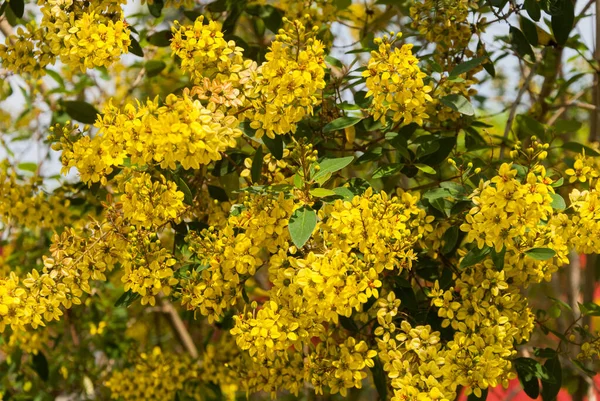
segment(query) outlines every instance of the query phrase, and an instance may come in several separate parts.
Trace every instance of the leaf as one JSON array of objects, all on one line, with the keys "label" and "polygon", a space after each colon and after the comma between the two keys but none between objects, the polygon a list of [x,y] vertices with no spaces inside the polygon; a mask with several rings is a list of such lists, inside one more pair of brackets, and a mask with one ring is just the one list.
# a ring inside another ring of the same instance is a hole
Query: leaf
[{"label": "leaf", "polygon": [[183,178],[179,177],[178,175],[172,174],[173,180],[176,184],[179,190],[184,194],[184,203],[188,205],[192,205],[193,203],[193,195],[189,187]]},{"label": "leaf", "polygon": [[302,248],[311,236],[316,226],[317,220],[316,212],[308,205],[304,205],[293,212],[290,218],[288,227],[292,241],[296,246],[298,248]]},{"label": "leaf", "polygon": [[543,124],[542,124],[530,116],[525,114],[517,115],[517,121],[522,129],[523,128],[528,135],[526,136],[529,137],[535,135],[542,139],[546,137],[546,130]]},{"label": "leaf", "polygon": [[552,14],[551,19],[551,24],[554,36],[558,45],[563,46],[565,45],[574,26],[575,14],[574,5],[571,0],[560,0],[556,2],[557,11]]},{"label": "leaf", "polygon": [[263,142],[270,152],[277,160],[281,160],[283,158],[284,148],[283,137],[280,135],[275,135],[275,138],[270,138],[266,135],[262,137]]},{"label": "leaf", "polygon": [[481,249],[476,247],[470,250],[461,261],[459,267],[462,269],[469,267],[478,263],[485,259],[486,256],[491,252],[491,248],[487,246]]},{"label": "leaf", "polygon": [[496,252],[496,251],[493,247],[491,253],[491,257],[494,263],[495,267],[497,271],[502,271],[504,267],[506,250],[506,246],[505,248],[504,246],[500,252]]},{"label": "leaf", "polygon": [[168,47],[173,36],[171,31],[169,30],[162,30],[164,31],[159,31],[147,37],[147,41],[151,44],[158,47]]},{"label": "leaf", "polygon": [[435,169],[425,164],[416,163],[414,166],[421,171],[427,174],[430,174],[435,175],[436,173]]},{"label": "leaf", "polygon": [[151,60],[147,62],[146,62],[144,67],[146,71],[147,76],[150,78],[159,75],[166,67],[166,63],[160,60]]},{"label": "leaf", "polygon": [[138,41],[132,36],[130,36],[130,42],[131,40],[128,50],[128,52],[135,55],[140,57],[144,57],[144,53]]},{"label": "leaf", "polygon": [[24,14],[24,1],[22,0],[9,0],[9,5],[12,11],[17,18],[22,18]]},{"label": "leaf", "polygon": [[253,183],[255,183],[259,181],[261,177],[263,162],[263,153],[262,146],[259,146],[256,150],[253,160],[251,170],[251,178]]},{"label": "leaf", "polygon": [[553,129],[554,128],[555,133],[571,133],[579,131],[582,125],[582,123],[578,121],[574,120],[559,120],[554,123]]},{"label": "leaf", "polygon": [[482,56],[469,60],[458,65],[451,71],[449,75],[449,79],[455,78],[464,73],[468,72],[482,64],[488,57]]},{"label": "leaf", "polygon": [[344,329],[348,330],[348,331],[356,333],[359,332],[359,328],[356,323],[353,319],[342,315],[340,315],[339,318],[340,323]]},{"label": "leaf", "polygon": [[128,307],[136,300],[140,298],[140,294],[136,293],[134,293],[130,290],[124,292],[117,300],[114,305],[115,307],[119,307],[123,306]]},{"label": "leaf", "polygon": [[72,118],[85,124],[94,124],[99,113],[96,108],[92,105],[86,102],[82,101],[63,101],[62,105],[65,109],[66,113]]},{"label": "leaf", "polygon": [[334,188],[333,191],[336,195],[341,196],[346,201],[351,201],[354,197],[356,194],[346,187],[337,187],[339,188]]},{"label": "leaf", "polygon": [[510,28],[510,42],[515,52],[522,58],[529,56],[530,60],[534,60],[535,56],[532,48],[530,44],[525,36],[522,31],[512,25]]},{"label": "leaf", "polygon": [[522,16],[521,15],[520,20],[520,26],[524,35],[528,41],[532,46],[538,46],[539,42],[538,41],[538,35],[537,31],[536,24],[527,18]]},{"label": "leaf", "polygon": [[341,117],[332,121],[323,127],[323,133],[328,133],[343,129],[349,127],[353,126],[363,119],[360,117]]},{"label": "leaf", "polygon": [[530,17],[535,21],[539,21],[541,17],[541,10],[539,5],[538,0],[525,0],[524,5],[525,9]]},{"label": "leaf", "polygon": [[404,165],[403,164],[395,163],[397,164],[393,164],[379,167],[373,174],[372,178],[377,179],[394,175],[400,172],[400,171]]},{"label": "leaf", "polygon": [[444,242],[442,249],[442,254],[446,255],[450,253],[455,247],[458,239],[459,231],[458,226],[454,225],[446,230],[442,238]]},{"label": "leaf", "polygon": [[36,372],[43,381],[47,381],[49,377],[49,369],[48,362],[44,354],[40,351],[35,355],[33,355],[32,359],[33,367]]},{"label": "leaf", "polygon": [[521,357],[514,360],[513,363],[519,379],[527,395],[534,399],[538,397],[540,392],[539,383],[539,379],[549,381],[553,380],[549,374],[546,368],[534,359]]},{"label": "leaf", "polygon": [[217,200],[223,202],[229,201],[229,197],[228,197],[226,192],[223,188],[216,186],[211,185],[207,185],[207,187],[209,194],[212,198]]},{"label": "leaf", "polygon": [[320,170],[311,178],[316,181],[320,178],[325,176],[329,173],[333,173],[342,169],[348,165],[354,160],[354,156],[349,156],[347,157],[330,159],[326,158],[319,162]]},{"label": "leaf", "polygon": [[9,2],[5,0],[1,6],[0,7],[0,16],[2,16],[9,5]]},{"label": "leaf", "polygon": [[488,393],[488,388],[481,390],[481,397],[479,397],[473,393],[472,393],[468,396],[467,401],[484,401],[487,399]]},{"label": "leaf", "polygon": [[541,395],[543,401],[555,401],[560,390],[562,385],[562,371],[558,355],[554,355],[553,357],[549,359],[545,362],[544,366],[549,375],[552,380],[548,380],[542,379],[542,388]]},{"label": "leaf", "polygon": [[549,248],[533,248],[526,251],[525,250],[525,254],[529,257],[533,259],[542,261],[547,260],[552,258],[556,255],[555,251]]},{"label": "leaf", "polygon": [[566,203],[564,199],[561,195],[557,194],[550,194],[552,198],[552,201],[551,205],[553,209],[560,211],[566,209]]},{"label": "leaf", "polygon": [[579,302],[579,307],[581,312],[583,315],[592,316],[600,316],[600,305],[597,304],[593,302],[586,302],[582,304],[580,303]]},{"label": "leaf", "polygon": [[567,142],[562,145],[562,149],[566,149],[577,153],[582,153],[585,151],[586,156],[600,156],[600,153],[599,153],[595,150],[585,145],[581,144],[577,142]]},{"label": "leaf", "polygon": [[322,197],[334,196],[338,195],[332,190],[324,188],[314,188],[309,191],[310,194],[315,197],[321,198]]},{"label": "leaf", "polygon": [[378,357],[373,358],[374,366],[370,368],[373,378],[374,383],[378,393],[380,401],[383,401],[387,400],[387,382],[386,378],[387,376],[384,371],[382,363]]},{"label": "leaf", "polygon": [[17,167],[21,170],[31,172],[35,174],[37,171],[38,167],[37,163],[31,162],[22,162],[24,163],[19,163]]},{"label": "leaf", "polygon": [[469,101],[463,96],[458,94],[452,94],[444,97],[440,99],[443,104],[453,110],[465,115],[470,116],[474,115],[474,111],[473,107]]},{"label": "leaf", "polygon": [[164,6],[164,1],[162,0],[153,0],[152,4],[148,3],[148,8],[151,15],[157,18],[161,17],[162,10]]}]

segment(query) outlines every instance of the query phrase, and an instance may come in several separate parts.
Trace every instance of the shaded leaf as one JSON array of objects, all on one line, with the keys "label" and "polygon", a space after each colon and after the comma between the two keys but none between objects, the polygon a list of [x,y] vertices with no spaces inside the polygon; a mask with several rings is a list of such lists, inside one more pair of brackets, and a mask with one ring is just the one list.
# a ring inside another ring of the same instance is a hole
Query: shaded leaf
[{"label": "shaded leaf", "polygon": [[487,255],[491,252],[491,247],[485,247],[481,249],[475,247],[469,251],[461,261],[459,267],[462,269],[476,264],[484,260]]},{"label": "shaded leaf", "polygon": [[144,68],[146,69],[146,73],[149,78],[159,75],[166,67],[166,63],[162,61],[158,60],[151,60],[147,62],[146,61]]},{"label": "shaded leaf", "polygon": [[326,125],[323,129],[323,133],[328,133],[343,129],[348,127],[353,126],[363,119],[360,117],[341,117],[335,120],[334,120]]},{"label": "shaded leaf", "polygon": [[42,380],[47,381],[49,377],[49,369],[48,362],[44,354],[40,351],[35,355],[33,355],[32,359],[33,367],[36,372]]},{"label": "shaded leaf", "polygon": [[483,56],[481,57],[477,57],[473,59],[469,60],[457,65],[449,74],[449,79],[455,78],[462,74],[470,71],[482,64],[488,57]]},{"label": "shaded leaf", "polygon": [[115,307],[119,307],[123,306],[127,307],[131,305],[134,301],[140,298],[140,294],[136,293],[134,293],[130,290],[129,290],[125,292],[117,299],[117,300],[114,305]]},{"label": "shaded leaf", "polygon": [[99,113],[96,108],[92,105],[86,102],[82,101],[63,101],[62,104],[67,114],[72,118],[85,124],[94,124]]},{"label": "shaded leaf", "polygon": [[260,146],[256,149],[252,164],[251,171],[251,178],[253,183],[259,182],[261,175],[263,163],[263,151],[261,146]]},{"label": "shaded leaf", "polygon": [[510,42],[515,52],[522,58],[529,56],[531,60],[535,59],[534,53],[532,48],[530,44],[525,36],[522,31],[512,25],[510,28]]}]

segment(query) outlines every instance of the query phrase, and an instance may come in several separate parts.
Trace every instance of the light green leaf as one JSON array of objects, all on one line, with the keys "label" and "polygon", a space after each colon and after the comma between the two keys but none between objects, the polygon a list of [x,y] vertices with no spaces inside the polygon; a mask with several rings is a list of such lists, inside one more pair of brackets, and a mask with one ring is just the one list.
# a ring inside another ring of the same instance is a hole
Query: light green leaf
[{"label": "light green leaf", "polygon": [[421,171],[427,174],[436,174],[436,170],[431,167],[427,165],[418,163],[419,164],[415,164],[414,166]]},{"label": "light green leaf", "polygon": [[533,259],[542,261],[550,259],[556,255],[555,251],[549,248],[533,248],[526,251],[525,250],[525,254],[529,257]]},{"label": "light green leaf", "polygon": [[316,212],[308,205],[304,205],[293,212],[290,218],[288,227],[292,241],[296,246],[298,248],[302,248],[311,236],[316,226],[317,220]]},{"label": "light green leaf", "polygon": [[326,125],[323,129],[323,133],[328,133],[343,129],[354,125],[361,121],[363,117],[341,117],[335,120],[334,120]]},{"label": "light green leaf", "polygon": [[439,100],[446,106],[460,113],[465,115],[470,116],[474,115],[474,111],[473,107],[469,101],[463,96],[458,94],[452,94],[444,97]]},{"label": "light green leaf", "polygon": [[316,181],[320,179],[318,178],[325,177],[329,173],[333,173],[342,169],[348,165],[354,160],[354,156],[348,156],[348,157],[329,159],[326,158],[319,163],[320,169],[312,178]]},{"label": "light green leaf", "polygon": [[552,201],[551,205],[553,209],[561,211],[562,210],[566,209],[566,203],[562,196],[558,194],[551,194],[552,200]]},{"label": "light green leaf", "polygon": [[333,196],[338,195],[334,191],[329,189],[323,188],[314,188],[309,191],[309,193],[313,196],[320,198],[322,197]]}]

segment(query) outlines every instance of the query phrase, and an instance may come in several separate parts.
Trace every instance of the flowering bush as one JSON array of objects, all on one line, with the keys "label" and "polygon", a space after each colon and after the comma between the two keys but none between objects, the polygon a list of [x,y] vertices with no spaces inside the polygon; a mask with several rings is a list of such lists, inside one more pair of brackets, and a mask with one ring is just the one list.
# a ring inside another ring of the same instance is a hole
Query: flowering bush
[{"label": "flowering bush", "polygon": [[[489,390],[518,378],[527,396],[552,401],[563,387],[582,399],[599,367],[600,336],[591,319],[600,312],[592,297],[600,247],[600,148],[596,140],[600,122],[588,80],[595,72],[583,40],[571,30],[580,20],[569,1],[463,1],[238,0],[146,2],[57,0],[32,2],[6,0],[0,7],[0,28],[7,40],[0,47],[0,99],[8,106],[0,112],[1,143],[5,154],[0,169],[0,393],[2,400],[100,399],[135,400],[335,399],[428,400],[485,399]],[[13,150],[23,141],[40,151],[35,162],[22,160]],[[521,84],[514,92],[504,90],[509,59]],[[507,29],[507,35],[485,34],[486,28]],[[577,49],[579,56],[565,59],[567,48]],[[588,255],[582,271],[579,255]]]}]

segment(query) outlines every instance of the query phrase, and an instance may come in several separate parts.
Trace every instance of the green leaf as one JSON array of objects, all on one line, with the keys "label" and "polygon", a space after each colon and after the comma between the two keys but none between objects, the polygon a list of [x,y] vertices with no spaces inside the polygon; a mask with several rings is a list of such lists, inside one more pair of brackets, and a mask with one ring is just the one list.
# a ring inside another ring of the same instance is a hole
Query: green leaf
[{"label": "green leaf", "polygon": [[123,306],[128,307],[136,300],[140,298],[140,294],[136,293],[134,293],[130,290],[124,292],[117,300],[114,305],[115,307],[119,307]]},{"label": "green leaf", "polygon": [[387,400],[387,376],[384,371],[382,363],[378,357],[373,358],[374,366],[370,368],[373,378],[374,383],[378,393],[380,401],[384,401]]},{"label": "green leaf", "polygon": [[469,267],[478,263],[485,259],[486,256],[491,253],[491,248],[487,246],[481,249],[476,247],[470,250],[461,261],[459,267],[462,269]]},{"label": "green leaf", "polygon": [[178,175],[172,174],[173,180],[176,184],[178,188],[184,195],[184,203],[188,205],[192,205],[193,203],[193,195],[189,187],[183,178],[179,177]]},{"label": "green leaf", "polygon": [[583,303],[579,303],[579,307],[581,312],[583,315],[592,316],[600,316],[600,305],[597,304],[593,302],[587,302]]},{"label": "green leaf", "polygon": [[542,261],[547,260],[552,258],[556,255],[555,251],[549,248],[533,248],[526,251],[525,250],[525,254],[529,257],[533,259]]},{"label": "green leaf", "polygon": [[311,178],[316,181],[320,178],[324,177],[329,173],[333,173],[342,169],[349,165],[354,159],[354,156],[349,156],[347,157],[330,159],[326,158],[319,162],[320,170]]},{"label": "green leaf", "polygon": [[574,26],[575,14],[574,5],[571,0],[558,0],[555,4],[558,10],[551,15],[551,24],[554,36],[558,45],[564,46],[569,38],[570,33]]},{"label": "green leaf", "polygon": [[528,41],[532,46],[538,46],[538,35],[536,26],[534,22],[523,16],[520,16],[520,26],[524,35]]},{"label": "green leaf", "polygon": [[47,381],[49,377],[49,369],[48,362],[44,354],[40,351],[35,355],[33,355],[32,359],[33,367],[36,372],[43,381]]},{"label": "green leaf", "polygon": [[140,57],[144,57],[144,53],[138,41],[132,36],[130,36],[131,43],[130,44],[128,49],[129,53],[133,54]]},{"label": "green leaf", "polygon": [[495,252],[497,251],[493,248],[492,247],[491,253],[491,257],[494,263],[495,267],[497,271],[502,271],[504,267],[506,250],[506,246],[505,248],[504,246],[500,252]]},{"label": "green leaf", "polygon": [[451,71],[449,75],[449,79],[455,78],[464,73],[468,72],[482,64],[488,57],[482,56],[483,57],[478,57],[464,62],[458,65]]},{"label": "green leaf", "polygon": [[17,167],[21,170],[31,172],[35,174],[37,171],[38,167],[37,163],[31,162],[22,162],[24,163],[19,163]]},{"label": "green leaf", "polygon": [[92,105],[86,102],[82,101],[63,101],[62,104],[67,114],[72,118],[85,124],[94,124],[99,113],[96,108]]},{"label": "green leaf", "polygon": [[229,198],[226,192],[223,188],[217,186],[211,185],[207,185],[207,187],[209,194],[212,198],[217,200],[223,202],[229,201]]},{"label": "green leaf", "polygon": [[561,177],[550,185],[555,188],[562,186],[564,182],[564,178],[562,177]]},{"label": "green leaf", "polygon": [[2,16],[9,5],[9,2],[5,0],[1,6],[0,7],[0,16]]},{"label": "green leaf", "polygon": [[164,1],[162,0],[153,0],[152,4],[148,3],[148,8],[151,15],[157,18],[161,17],[162,10],[164,6]]},{"label": "green leaf", "polygon": [[574,120],[559,120],[554,123],[553,127],[555,132],[558,133],[573,133],[579,131],[582,125],[582,123],[578,121]]},{"label": "green leaf", "polygon": [[261,146],[259,146],[256,150],[253,160],[251,170],[251,178],[253,183],[255,183],[259,181],[261,176],[263,163],[263,151]]},{"label": "green leaf", "polygon": [[531,61],[535,59],[535,56],[532,48],[530,44],[525,36],[522,31],[512,25],[510,28],[510,42],[515,52],[522,58],[529,56]]},{"label": "green leaf", "polygon": [[323,129],[323,133],[328,133],[343,129],[348,127],[353,126],[362,120],[362,117],[341,117],[325,125]]},{"label": "green leaf", "polygon": [[558,194],[552,194],[551,193],[552,201],[551,205],[553,209],[560,211],[566,209],[566,203],[562,196]]},{"label": "green leaf", "polygon": [[17,18],[22,18],[24,14],[24,1],[22,0],[10,0],[9,5],[12,11]]},{"label": "green leaf", "polygon": [[274,138],[270,138],[266,135],[262,137],[263,142],[270,152],[277,160],[281,160],[283,158],[284,148],[284,144],[282,135],[277,135],[276,134]]},{"label": "green leaf", "polygon": [[317,220],[316,212],[308,205],[304,205],[293,212],[290,218],[288,227],[292,241],[300,250],[311,236],[316,226]]},{"label": "green leaf", "polygon": [[147,62],[146,62],[144,67],[146,71],[147,76],[150,78],[159,75],[166,67],[166,63],[160,60],[151,60]]},{"label": "green leaf", "polygon": [[393,164],[379,167],[373,174],[372,178],[377,179],[394,175],[400,172],[404,165],[403,164],[395,163],[397,164]]},{"label": "green leaf", "polygon": [[459,226],[453,225],[446,230],[442,238],[444,242],[442,249],[442,254],[446,255],[450,253],[456,246],[459,234]]},{"label": "green leaf", "polygon": [[469,101],[463,96],[458,94],[452,94],[444,97],[440,99],[443,104],[453,110],[465,115],[470,116],[474,115],[474,111],[473,107]]},{"label": "green leaf", "polygon": [[541,395],[543,401],[555,401],[560,390],[562,385],[562,372],[561,365],[557,354],[552,357],[545,362],[544,367],[549,375],[551,380],[542,379],[542,388]]},{"label": "green leaf", "polygon": [[520,114],[522,115],[518,115],[516,119],[518,123],[520,128],[524,130],[527,138],[533,135],[537,135],[539,139],[544,139],[546,135],[546,130],[543,124],[542,124],[530,116],[525,114]]},{"label": "green leaf", "polygon": [[325,197],[331,196],[335,196],[338,194],[332,190],[324,188],[314,188],[309,191],[309,192],[312,196],[320,198]]},{"label": "green leaf", "polygon": [[352,201],[352,200],[356,194],[346,187],[337,187],[339,188],[334,188],[333,191],[336,195],[341,196],[346,201]]},{"label": "green leaf", "polygon": [[535,21],[539,21],[541,17],[541,8],[540,8],[538,0],[525,0],[524,2],[524,6],[529,16]]},{"label": "green leaf", "polygon": [[599,153],[595,150],[585,145],[575,142],[567,142],[562,145],[562,149],[566,149],[577,153],[582,153],[585,151],[586,156],[600,156],[600,153]]},{"label": "green leaf", "polygon": [[488,388],[487,388],[483,390],[482,389],[482,393],[481,397],[476,396],[474,393],[472,393],[468,396],[467,401],[484,401],[487,399],[488,393]]},{"label": "green leaf", "polygon": [[162,30],[164,31],[159,31],[147,37],[147,41],[151,44],[158,47],[166,47],[170,46],[170,42],[173,36],[171,30]]},{"label": "green leaf", "polygon": [[430,174],[435,175],[436,173],[435,169],[425,164],[416,163],[414,166],[421,171],[427,174]]}]

